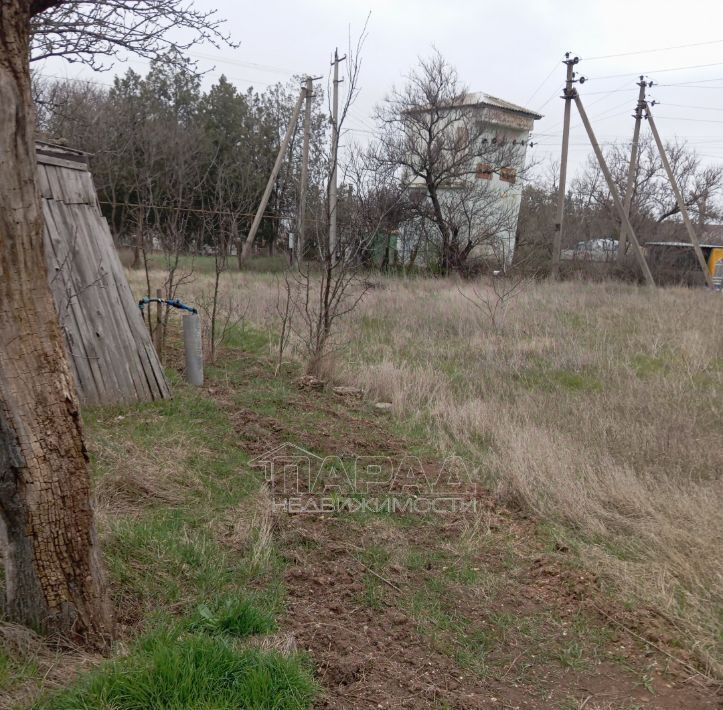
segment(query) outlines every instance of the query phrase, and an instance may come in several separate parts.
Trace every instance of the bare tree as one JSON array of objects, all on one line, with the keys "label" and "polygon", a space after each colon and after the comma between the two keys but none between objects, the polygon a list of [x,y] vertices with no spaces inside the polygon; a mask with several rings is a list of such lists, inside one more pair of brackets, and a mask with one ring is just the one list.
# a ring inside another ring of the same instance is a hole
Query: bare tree
[{"label": "bare tree", "polygon": [[242,218],[243,203],[237,193],[236,165],[225,161],[218,161],[213,170],[213,188],[209,195],[213,205],[205,213],[204,225],[211,237],[210,241],[214,259],[214,280],[210,297],[204,297],[200,304],[207,317],[209,325],[208,342],[209,361],[215,363],[218,347],[226,338],[231,328],[237,326],[244,321],[248,307],[244,310],[229,296],[225,303],[220,302],[220,287],[222,275],[228,270],[231,247],[238,244],[238,225]]},{"label": "bare tree", "polygon": [[526,288],[538,273],[539,263],[534,254],[529,254],[524,258],[517,259],[513,269],[493,271],[484,281],[469,284],[469,294],[464,286],[458,286],[458,292],[474,307],[479,325],[483,328],[488,325],[494,330],[499,332],[503,329],[508,311],[511,304]]},{"label": "bare tree", "polygon": [[[150,60],[174,48],[181,52],[205,41],[217,47],[224,45],[235,46],[221,30],[224,21],[218,18],[216,10],[204,11],[195,9],[192,2],[172,0],[99,0],[92,2],[85,0],[37,0],[16,4],[24,5],[31,15],[31,50],[33,62],[59,56],[71,62],[81,62],[96,70],[107,69],[120,54],[128,51]],[[184,41],[183,34],[176,32],[170,39],[169,30],[191,30]]]},{"label": "bare tree", "polygon": [[559,163],[551,161],[540,170],[540,165],[523,188],[517,226],[513,264],[514,268],[518,271],[532,266],[536,272],[540,272],[542,265],[549,264],[552,245],[550,239],[550,225],[554,223],[557,207]]},{"label": "bare tree", "polygon": [[376,113],[381,129],[376,158],[379,162],[398,172],[401,181],[417,197],[410,200],[416,209],[417,228],[427,222],[435,226],[432,231],[420,229],[432,236],[430,245],[442,273],[460,269],[478,246],[492,243],[513,232],[516,218],[516,205],[502,199],[507,189],[504,183],[490,178],[496,174],[509,183],[519,179],[524,168],[525,144],[517,139],[510,139],[501,131],[491,132],[489,124],[481,120],[475,95],[469,93],[459,79],[456,70],[436,51],[429,59],[420,59],[418,67],[411,72],[403,88],[395,88]]},{"label": "bare tree", "polygon": [[339,172],[348,183],[356,176],[358,181],[355,185],[347,184],[353,195],[356,187],[357,202],[340,198],[337,207],[339,228],[336,245],[331,245],[329,236],[330,212],[329,187],[335,171],[340,165],[339,139],[344,135],[344,124],[350,108],[358,95],[361,64],[361,52],[366,35],[366,27],[354,47],[350,46],[347,54],[345,83],[346,93],[339,115],[336,136],[337,145],[329,145],[326,175],[327,198],[321,206],[324,214],[315,216],[313,208],[309,213],[309,243],[316,245],[315,262],[305,261],[287,273],[285,280],[285,295],[279,298],[279,311],[282,323],[280,363],[288,331],[294,332],[306,351],[308,373],[322,376],[328,364],[328,357],[339,344],[334,341],[335,330],[339,321],[355,309],[370,284],[359,277],[364,249],[380,230],[381,218],[374,225],[362,217],[362,212],[351,207],[362,203],[358,197],[369,188],[370,181],[362,179],[363,174],[352,168],[353,160]]},{"label": "bare tree", "polygon": [[4,350],[0,359],[0,512],[5,564],[5,617],[68,637],[87,646],[106,648],[112,635],[112,618],[102,574],[90,500],[90,477],[76,390],[71,377],[50,290],[44,252],[40,198],[36,181],[35,137],[30,68],[31,42],[35,43],[36,57],[58,55],[86,60],[123,49],[149,56],[157,51],[171,26],[193,30],[193,36],[221,40],[215,21],[171,0],[156,2],[64,2],[60,0],[5,0],[0,10],[0,272],[0,341]]},{"label": "bare tree", "polygon": [[[655,145],[650,137],[646,136],[640,141],[640,158],[631,207],[630,219],[641,240],[646,241],[652,238],[660,238],[663,224],[670,224],[675,232],[682,226],[679,219],[679,208]],[[568,207],[570,228],[568,232],[575,238],[594,238],[619,232],[619,220],[606,183],[595,158],[591,155],[585,167],[572,183]],[[703,204],[707,204],[706,212],[709,219],[721,211],[717,203],[723,191],[723,166],[705,165],[695,151],[685,143],[673,142],[665,146],[677,182],[683,195],[684,202],[691,213],[698,214]],[[605,152],[605,156],[619,190],[623,195],[627,179],[629,147],[623,142],[610,145]]]}]

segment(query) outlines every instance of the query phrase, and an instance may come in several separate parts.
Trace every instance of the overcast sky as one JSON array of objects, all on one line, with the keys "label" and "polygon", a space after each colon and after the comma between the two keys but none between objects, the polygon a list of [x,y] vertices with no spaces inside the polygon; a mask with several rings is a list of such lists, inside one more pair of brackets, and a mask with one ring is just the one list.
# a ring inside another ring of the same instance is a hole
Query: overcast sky
[{"label": "overcast sky", "polygon": [[[364,51],[360,95],[348,124],[358,139],[367,139],[374,127],[371,113],[394,83],[400,84],[419,56],[428,54],[434,44],[457,69],[462,80],[472,91],[483,91],[536,110],[545,115],[535,126],[533,155],[539,159],[559,158],[563,102],[558,98],[564,81],[563,55],[568,49],[582,58],[577,70],[589,80],[579,89],[601,142],[631,138],[638,75],[644,73],[657,84],[648,95],[660,103],[655,114],[663,138],[685,137],[708,162],[723,162],[723,4],[717,0],[579,0],[575,3],[552,0],[297,0],[195,0],[200,8],[215,9],[228,20],[227,30],[240,45],[238,49],[199,47],[192,53],[202,69],[216,68],[208,75],[212,79],[223,73],[244,90],[251,84],[259,89],[298,73],[327,74],[335,45],[345,51],[350,33],[356,38],[371,11]],[[574,114],[570,153],[574,170],[590,151],[582,126]],[[54,61],[44,71],[74,77],[89,77],[88,71]],[[146,64],[133,62],[132,67],[141,72]]]}]

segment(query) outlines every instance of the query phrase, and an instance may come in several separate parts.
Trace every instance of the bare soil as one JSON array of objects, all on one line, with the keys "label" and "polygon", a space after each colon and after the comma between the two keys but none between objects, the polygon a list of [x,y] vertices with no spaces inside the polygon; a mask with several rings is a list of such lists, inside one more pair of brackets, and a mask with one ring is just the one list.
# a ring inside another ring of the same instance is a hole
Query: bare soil
[{"label": "bare soil", "polygon": [[[281,625],[313,659],[323,691],[320,708],[666,708],[719,708],[720,688],[693,667],[694,661],[675,645],[675,629],[646,609],[627,609],[596,576],[583,571],[567,548],[549,543],[536,519],[499,505],[489,494],[481,493],[476,498],[476,511],[451,515],[339,514],[275,514],[275,532],[280,551],[288,563],[285,579],[289,609]],[[208,389],[231,415],[242,448],[254,456],[289,440],[324,454],[401,454],[408,444],[390,425],[389,415],[375,412],[370,402],[294,387],[276,413],[259,414],[253,406],[241,406],[227,389],[216,386]],[[304,416],[311,411],[316,416],[312,425]],[[252,373],[266,378],[266,367]]]}]

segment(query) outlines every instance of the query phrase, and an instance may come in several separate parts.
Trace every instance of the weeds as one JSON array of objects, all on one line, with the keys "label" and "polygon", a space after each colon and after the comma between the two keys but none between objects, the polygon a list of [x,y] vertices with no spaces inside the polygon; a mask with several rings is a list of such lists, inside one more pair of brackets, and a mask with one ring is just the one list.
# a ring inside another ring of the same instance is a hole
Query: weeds
[{"label": "weeds", "polygon": [[[50,664],[53,683],[29,677],[36,653],[22,666],[4,663],[5,656],[0,652],[0,682],[20,688],[27,679],[28,695],[46,692],[36,707],[56,710],[106,707],[118,710],[146,707],[173,710],[189,707],[297,709],[310,707],[316,689],[308,663],[289,646],[283,654],[268,647],[284,598],[279,561],[271,535],[270,512],[256,478],[244,467],[247,457],[239,448],[227,414],[208,395],[176,383],[173,400],[131,407],[98,409],[85,412],[100,504],[99,529],[118,621],[132,631],[117,647],[111,660],[92,659],[96,669],[73,678],[54,679],[61,671],[42,658],[42,674]],[[249,639],[259,637],[257,646]]]},{"label": "weeds", "polygon": [[[620,283],[529,283],[509,305],[503,329],[486,327],[460,290],[473,297],[471,286],[447,280],[386,278],[382,289],[371,289],[338,333],[347,346],[335,366],[333,380],[364,388],[371,399],[392,402],[395,413],[424,449],[458,453],[479,467],[480,480],[492,487],[500,498],[564,529],[568,546],[582,562],[614,584],[634,604],[654,607],[675,621],[687,647],[712,668],[720,668],[718,629],[723,580],[719,562],[723,525],[720,480],[723,423],[719,401],[723,382],[720,298],[703,290],[669,288],[650,292]],[[248,320],[275,330],[276,290],[272,276],[257,275],[251,278],[227,280],[222,287],[250,300]],[[305,357],[290,344],[286,357]]]},{"label": "weeds", "polygon": [[216,634],[240,638],[257,634],[274,632],[276,626],[273,615],[256,607],[250,600],[236,597],[227,597],[218,601],[212,607],[207,604],[199,605],[189,627],[191,631],[203,631],[207,633]]}]

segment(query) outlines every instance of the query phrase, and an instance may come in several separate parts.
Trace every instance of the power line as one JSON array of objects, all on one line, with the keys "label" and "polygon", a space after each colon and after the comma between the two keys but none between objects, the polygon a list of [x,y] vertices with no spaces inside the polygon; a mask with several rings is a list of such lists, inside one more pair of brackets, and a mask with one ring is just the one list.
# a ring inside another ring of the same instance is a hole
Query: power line
[{"label": "power line", "polygon": [[[627,80],[621,84],[619,89],[610,90],[598,92],[586,92],[586,95],[599,94],[603,94],[597,99],[592,101],[588,104],[588,108],[597,104],[604,100],[607,95],[621,91],[626,91],[628,90],[621,87],[628,85],[628,81]],[[551,125],[548,130],[555,128],[562,125],[562,121],[560,120]],[[582,124],[577,122],[576,127],[578,127]]]},{"label": "power line", "polygon": [[[694,89],[707,89],[720,90],[723,86],[701,86],[691,83],[684,82],[686,83],[659,84],[655,84],[656,88],[661,87],[691,88]],[[715,80],[721,80],[723,77],[719,77]]]},{"label": "power line", "polygon": [[680,82],[676,82],[660,84],[655,84],[655,86],[680,86],[696,84],[706,83],[723,80],[723,77],[712,77],[714,78],[709,78],[697,80],[687,80]]},{"label": "power line", "polygon": [[[255,213],[241,212],[236,212],[229,210],[216,210],[168,205],[162,205],[146,203],[130,203],[99,200],[99,204],[108,206],[130,208],[142,208],[151,210],[165,210],[215,216],[224,215],[230,215],[236,217],[255,217]],[[286,218],[285,216],[271,213],[263,213],[262,218],[267,219],[282,220]],[[304,222],[311,224],[316,224],[319,219],[308,219]]]},{"label": "power line", "polygon": [[559,62],[557,60],[555,64],[549,74],[545,77],[525,103],[528,105],[537,94],[540,90],[547,82],[557,70],[559,66]]},{"label": "power line", "polygon": [[[58,75],[48,74],[41,72],[37,72],[37,75],[47,78],[54,79],[61,81],[66,81],[75,82],[83,84],[93,84],[113,88],[115,85],[92,78],[87,78],[71,77]],[[228,79],[234,81],[238,81],[254,85],[275,86],[277,82],[268,82],[261,80],[242,77],[237,77],[223,74]],[[118,78],[122,78],[122,75],[117,75]]]},{"label": "power line", "polygon": [[719,111],[723,111],[723,108],[719,107],[701,106],[696,106],[687,104],[683,105],[679,104],[670,103],[666,102],[657,102],[657,104],[667,107],[673,107],[694,109],[701,110]]},{"label": "power line", "polygon": [[244,67],[266,72],[283,74],[291,76],[299,72],[285,68],[239,60],[232,58],[219,57],[200,53],[188,53],[189,56],[210,61],[217,62]]},{"label": "power line", "polygon": [[629,92],[629,89],[613,89],[615,90],[599,91],[586,91],[584,96],[601,95],[606,95],[614,93]]},{"label": "power line", "polygon": [[723,120],[706,119],[679,117],[665,116],[657,115],[656,113],[656,118],[661,118],[679,121],[697,122],[710,123],[723,123]]},{"label": "power line", "polygon": [[647,70],[640,72],[631,72],[607,75],[596,77],[590,77],[589,80],[605,80],[615,78],[637,76],[641,74],[646,75],[694,69],[707,68],[719,66],[723,66],[723,62],[715,62],[717,63],[702,64],[660,69]]},{"label": "power line", "polygon": [[537,111],[541,111],[547,104],[549,104],[551,100],[557,96],[563,90],[558,88],[554,92],[543,104],[536,109]]},{"label": "power line", "polygon": [[620,57],[629,56],[673,50],[723,43],[723,39],[714,40],[680,45],[676,45],[660,48],[630,51],[616,54],[603,55],[590,57],[582,57],[586,61],[593,61]]},{"label": "power line", "polygon": [[44,78],[81,83],[86,84],[95,84],[113,88],[114,85],[94,79],[86,78],[88,79],[70,77],[57,75],[47,74],[40,72],[34,72],[35,75],[40,76]]}]

